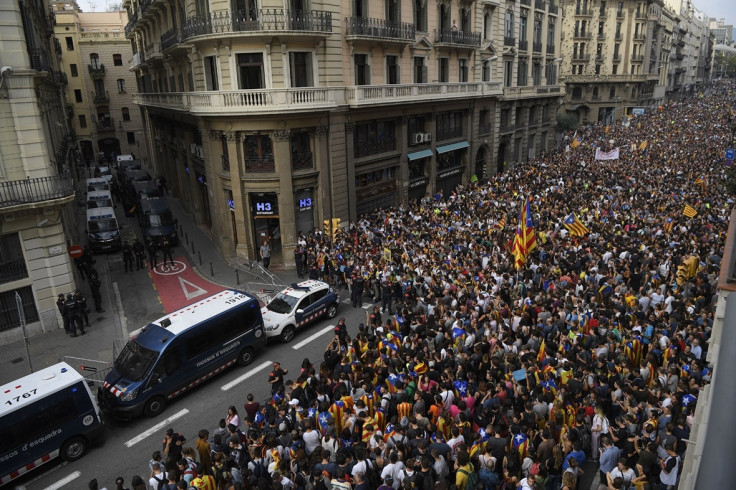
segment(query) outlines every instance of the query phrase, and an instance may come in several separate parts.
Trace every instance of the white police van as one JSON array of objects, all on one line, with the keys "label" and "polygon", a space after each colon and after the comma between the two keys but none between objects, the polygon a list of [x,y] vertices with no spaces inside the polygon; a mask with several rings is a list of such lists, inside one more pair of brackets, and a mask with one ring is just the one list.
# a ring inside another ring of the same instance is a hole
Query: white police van
[{"label": "white police van", "polygon": [[87,193],[95,191],[104,190],[110,191],[110,186],[109,182],[105,179],[101,177],[92,178],[86,179],[85,185]]},{"label": "white police van", "polygon": [[339,301],[339,294],[325,282],[316,280],[308,280],[298,284],[294,284],[278,293],[268,304],[261,309],[267,336],[270,338],[277,337],[284,342],[290,342],[294,337],[296,330],[323,317],[335,318]]},{"label": "white police van", "polygon": [[95,208],[87,209],[86,231],[90,248],[93,252],[119,250],[122,246],[120,230],[113,207],[99,207]]},{"label": "white police van", "polygon": [[89,191],[87,194],[87,209],[110,207],[114,206],[111,193],[109,190],[100,190],[96,191]]}]

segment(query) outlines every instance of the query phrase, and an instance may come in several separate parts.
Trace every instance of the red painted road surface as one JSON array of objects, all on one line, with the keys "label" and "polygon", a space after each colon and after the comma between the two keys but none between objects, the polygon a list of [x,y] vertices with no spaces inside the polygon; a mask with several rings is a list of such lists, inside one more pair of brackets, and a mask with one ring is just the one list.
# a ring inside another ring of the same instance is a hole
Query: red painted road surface
[{"label": "red painted road surface", "polygon": [[175,257],[173,266],[163,266],[160,262],[155,269],[149,271],[157,291],[165,313],[170,313],[194,302],[219,292],[226,288],[208,281],[199,276],[192,268],[184,256]]}]

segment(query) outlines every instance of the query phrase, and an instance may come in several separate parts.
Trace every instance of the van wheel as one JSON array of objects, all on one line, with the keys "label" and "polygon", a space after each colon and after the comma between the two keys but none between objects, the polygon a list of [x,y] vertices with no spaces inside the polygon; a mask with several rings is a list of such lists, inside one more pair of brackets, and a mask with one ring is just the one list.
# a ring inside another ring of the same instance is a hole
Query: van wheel
[{"label": "van wheel", "polygon": [[327,317],[331,319],[335,317],[337,313],[337,305],[335,304],[331,304],[327,309]]},{"label": "van wheel", "polygon": [[144,408],[144,412],[147,417],[154,417],[159,414],[163,411],[166,405],[166,400],[162,397],[158,396],[152,398],[147,401]]},{"label": "van wheel", "polygon": [[290,326],[286,326],[282,332],[281,336],[281,340],[285,343],[289,342],[294,338],[295,330],[293,326],[289,325]]},{"label": "van wheel", "polygon": [[242,349],[238,355],[237,362],[239,366],[246,366],[252,362],[254,358],[254,349],[251,347],[247,347]]},{"label": "van wheel", "polygon": [[75,461],[82,457],[87,452],[88,442],[84,437],[74,437],[63,443],[60,450],[60,454],[63,460],[70,462]]}]

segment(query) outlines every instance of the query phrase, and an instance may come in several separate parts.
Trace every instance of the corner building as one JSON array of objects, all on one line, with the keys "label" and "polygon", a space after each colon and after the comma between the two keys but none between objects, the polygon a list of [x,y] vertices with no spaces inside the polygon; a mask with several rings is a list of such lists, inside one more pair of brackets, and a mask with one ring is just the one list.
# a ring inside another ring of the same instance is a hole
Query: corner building
[{"label": "corner building", "polygon": [[[548,148],[554,137],[555,114],[562,94],[555,76],[559,29],[546,34],[547,25],[556,22],[558,8],[541,0],[499,1],[373,0],[274,0],[192,1],[154,0],[123,3],[131,19],[125,31],[134,48],[133,63],[139,90],[136,101],[143,110],[155,171],[166,176],[174,194],[180,196],[225,256],[255,259],[262,240],[271,239],[275,262],[291,266],[297,235],[321,228],[324,219],[354,220],[381,207],[398,205],[440,192],[447,194],[474,175],[482,179]],[[522,51],[516,43],[521,33],[530,40]]]}]

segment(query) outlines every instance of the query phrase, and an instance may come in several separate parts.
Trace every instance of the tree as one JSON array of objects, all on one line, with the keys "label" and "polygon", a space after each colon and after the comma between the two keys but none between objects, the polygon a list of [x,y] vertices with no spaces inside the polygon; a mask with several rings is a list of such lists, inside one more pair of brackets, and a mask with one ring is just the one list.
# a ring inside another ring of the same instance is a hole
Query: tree
[{"label": "tree", "polygon": [[557,132],[563,133],[569,131],[575,131],[578,127],[578,119],[576,115],[567,113],[558,113],[557,116]]}]

